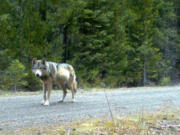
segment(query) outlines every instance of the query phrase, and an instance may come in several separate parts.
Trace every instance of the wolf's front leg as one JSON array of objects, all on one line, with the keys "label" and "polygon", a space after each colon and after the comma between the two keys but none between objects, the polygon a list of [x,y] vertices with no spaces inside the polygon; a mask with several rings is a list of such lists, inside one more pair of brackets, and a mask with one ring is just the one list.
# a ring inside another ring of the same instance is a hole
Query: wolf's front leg
[{"label": "wolf's front leg", "polygon": [[43,83],[43,100],[41,102],[42,105],[44,105],[46,100],[46,96],[47,88],[46,84]]},{"label": "wolf's front leg", "polygon": [[74,104],[75,100],[75,92],[76,91],[72,90],[72,101]]},{"label": "wolf's front leg", "polygon": [[52,84],[50,83],[48,84],[47,85],[47,98],[44,104],[44,105],[48,106],[49,104],[50,97],[50,93],[52,88]]}]

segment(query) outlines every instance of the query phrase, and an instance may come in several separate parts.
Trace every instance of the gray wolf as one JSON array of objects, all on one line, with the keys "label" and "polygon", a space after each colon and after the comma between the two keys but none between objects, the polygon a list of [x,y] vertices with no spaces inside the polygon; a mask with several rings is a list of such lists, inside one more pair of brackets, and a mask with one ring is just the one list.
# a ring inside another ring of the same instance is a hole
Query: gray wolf
[{"label": "gray wolf", "polygon": [[71,65],[63,63],[62,64],[53,62],[49,62],[44,59],[40,60],[33,59],[32,62],[32,71],[35,75],[37,77],[42,81],[43,85],[43,99],[42,104],[45,105],[49,105],[50,95],[50,94],[52,87],[53,84],[57,84],[59,86],[63,89],[63,95],[62,100],[58,101],[60,102],[63,102],[65,98],[67,93],[67,89],[71,90],[72,94],[72,102],[76,101],[75,100],[75,95],[77,90],[77,86],[76,77],[74,69]]}]

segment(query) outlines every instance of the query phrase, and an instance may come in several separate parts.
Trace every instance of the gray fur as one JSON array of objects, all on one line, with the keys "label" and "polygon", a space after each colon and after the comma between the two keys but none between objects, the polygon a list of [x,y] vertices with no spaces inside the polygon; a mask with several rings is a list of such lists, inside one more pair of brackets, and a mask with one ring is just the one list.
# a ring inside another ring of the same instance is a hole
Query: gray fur
[{"label": "gray fur", "polygon": [[[40,78],[43,83],[43,87],[44,93],[43,97],[44,101],[43,105],[49,105],[50,92],[53,84],[58,84],[63,90],[63,97],[61,101],[63,101],[66,95],[67,91],[67,89],[70,89],[72,93],[72,99],[74,102],[74,96],[76,92],[77,87],[76,76],[73,68],[71,65],[64,63],[60,63],[50,62],[43,60],[37,60],[33,59],[32,64],[32,72],[39,78]],[[47,97],[46,95],[47,93]]]}]

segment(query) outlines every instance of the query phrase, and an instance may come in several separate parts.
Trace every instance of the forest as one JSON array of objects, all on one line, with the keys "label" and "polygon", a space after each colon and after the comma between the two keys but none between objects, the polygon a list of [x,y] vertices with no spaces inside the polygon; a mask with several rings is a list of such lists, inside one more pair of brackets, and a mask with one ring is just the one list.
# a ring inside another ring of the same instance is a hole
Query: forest
[{"label": "forest", "polygon": [[167,85],[174,82],[178,82],[180,73],[180,1],[176,0],[1,0],[0,3],[0,89],[5,90],[11,90],[15,89],[22,90],[29,90],[33,91],[41,89],[41,82],[32,74],[31,67],[33,58],[41,59],[44,58],[48,61],[71,64],[75,69],[77,75],[78,87],[127,87],[144,86]]}]

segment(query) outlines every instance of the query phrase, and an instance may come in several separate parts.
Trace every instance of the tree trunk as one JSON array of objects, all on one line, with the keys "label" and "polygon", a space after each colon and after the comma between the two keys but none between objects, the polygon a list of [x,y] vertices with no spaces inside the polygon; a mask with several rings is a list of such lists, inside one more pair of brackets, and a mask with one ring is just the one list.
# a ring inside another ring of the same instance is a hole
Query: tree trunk
[{"label": "tree trunk", "polygon": [[147,84],[147,76],[146,63],[146,58],[144,61],[144,66],[143,79],[143,85],[146,86]]},{"label": "tree trunk", "polygon": [[16,76],[16,72],[14,75],[14,92],[18,91],[17,90],[17,85]]},{"label": "tree trunk", "polygon": [[67,32],[67,27],[65,27],[63,32],[64,38],[63,40],[64,44],[64,58],[63,60],[66,64],[66,60],[68,59],[68,44],[67,39],[68,41]]}]

